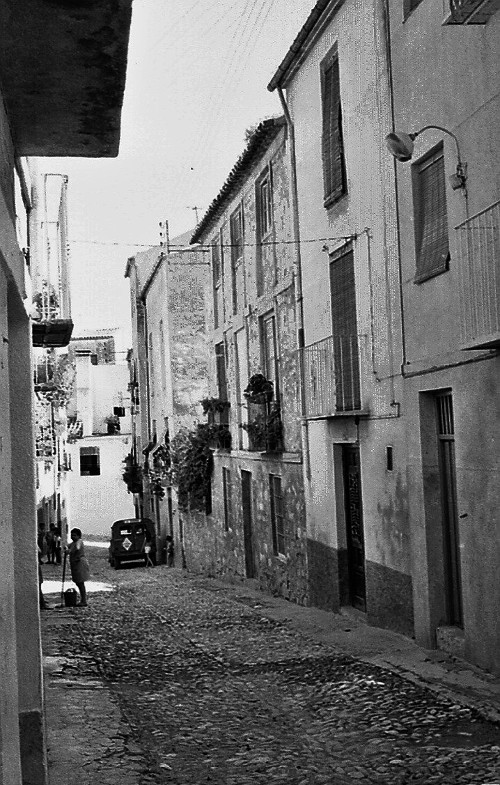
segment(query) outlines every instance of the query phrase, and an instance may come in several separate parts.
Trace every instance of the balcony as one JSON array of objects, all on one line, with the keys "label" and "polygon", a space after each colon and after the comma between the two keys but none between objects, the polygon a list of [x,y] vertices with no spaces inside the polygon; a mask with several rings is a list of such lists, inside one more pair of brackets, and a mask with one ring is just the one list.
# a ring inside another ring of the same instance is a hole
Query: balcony
[{"label": "balcony", "polygon": [[486,24],[494,13],[500,9],[500,5],[499,0],[445,0],[447,8],[445,18],[442,24],[451,25],[479,25]]},{"label": "balcony", "polygon": [[317,419],[361,412],[360,364],[359,355],[359,348],[365,337],[354,335],[347,336],[332,336],[305,347],[302,351],[306,417]]},{"label": "balcony", "polygon": [[461,348],[467,350],[500,347],[500,200],[496,203],[457,226],[460,277],[459,281],[461,326]]}]

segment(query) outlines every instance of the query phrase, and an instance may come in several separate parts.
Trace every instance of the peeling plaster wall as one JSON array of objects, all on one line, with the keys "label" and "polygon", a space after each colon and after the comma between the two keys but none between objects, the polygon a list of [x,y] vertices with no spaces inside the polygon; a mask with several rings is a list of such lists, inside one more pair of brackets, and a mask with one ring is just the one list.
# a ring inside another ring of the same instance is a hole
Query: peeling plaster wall
[{"label": "peeling plaster wall", "polygon": [[[212,514],[193,513],[185,518],[185,553],[188,569],[237,579],[247,575],[242,510],[241,472],[246,471],[252,474],[252,539],[256,578],[262,589],[302,604],[308,604],[307,564],[304,499],[301,454],[299,369],[297,347],[295,271],[296,251],[293,241],[290,206],[288,158],[289,152],[286,130],[282,127],[260,159],[250,167],[243,182],[224,204],[223,211],[206,232],[201,242],[210,243],[217,235],[225,246],[223,256],[221,325],[211,333],[212,346],[223,343],[225,347],[232,451],[215,451],[212,487]],[[271,312],[275,314],[280,371],[280,400],[284,434],[285,453],[265,454],[248,451],[248,435],[239,426],[247,421],[248,413],[242,392],[252,374],[264,373],[261,328],[261,317]],[[244,211],[244,261],[238,294],[239,310],[233,315],[230,242],[230,216],[241,203]],[[268,245],[257,244],[256,184],[270,167],[272,173],[273,227]],[[273,549],[269,474],[281,477],[284,504],[286,553],[278,556]],[[223,466],[231,472],[230,511],[227,531],[225,522],[222,477]],[[209,395],[218,396],[215,367],[212,363]],[[240,349],[237,364],[236,343]]]}]

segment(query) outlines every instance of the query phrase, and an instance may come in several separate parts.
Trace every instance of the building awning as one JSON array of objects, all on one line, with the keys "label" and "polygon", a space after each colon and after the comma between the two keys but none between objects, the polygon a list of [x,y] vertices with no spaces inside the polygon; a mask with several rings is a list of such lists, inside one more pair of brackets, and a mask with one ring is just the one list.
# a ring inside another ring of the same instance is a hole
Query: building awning
[{"label": "building awning", "polygon": [[107,0],[103,3],[90,0],[0,0],[0,25],[2,40],[0,51],[0,68],[2,91],[17,155],[22,156],[82,156],[91,157],[114,156],[118,154],[121,112],[124,92],[132,0]]}]

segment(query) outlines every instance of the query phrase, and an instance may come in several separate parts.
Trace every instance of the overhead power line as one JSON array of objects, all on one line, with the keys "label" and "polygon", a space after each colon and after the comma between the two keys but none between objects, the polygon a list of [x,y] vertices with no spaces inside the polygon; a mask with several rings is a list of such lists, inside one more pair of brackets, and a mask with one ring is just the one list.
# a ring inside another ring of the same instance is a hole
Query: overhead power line
[{"label": "overhead power line", "polygon": [[[354,234],[331,237],[326,237],[310,238],[298,240],[281,240],[245,243],[216,243],[218,244],[209,243],[190,245],[180,245],[170,244],[170,252],[189,250],[194,252],[215,247],[229,248],[234,247],[251,247],[305,244],[311,243],[322,242],[322,243],[343,241],[347,242],[356,240],[359,235],[355,232]],[[146,247],[151,248],[157,247],[158,243],[145,244],[141,243],[110,242],[78,240],[73,240],[69,243],[76,244],[88,244],[102,246]]]}]

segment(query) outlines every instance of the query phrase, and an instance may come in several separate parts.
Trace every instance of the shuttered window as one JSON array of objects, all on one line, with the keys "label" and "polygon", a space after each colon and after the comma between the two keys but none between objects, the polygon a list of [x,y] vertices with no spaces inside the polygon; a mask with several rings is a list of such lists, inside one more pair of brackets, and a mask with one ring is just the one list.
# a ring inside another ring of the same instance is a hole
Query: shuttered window
[{"label": "shuttered window", "polygon": [[327,59],[322,66],[322,106],[323,120],[322,147],[324,186],[324,206],[330,206],[347,192],[347,185],[342,128],[342,116],[340,94],[340,85],[338,57]]},{"label": "shuttered window", "polygon": [[231,267],[232,278],[233,314],[240,313],[244,305],[244,281],[243,258],[243,215],[241,206],[230,216]]},{"label": "shuttered window", "polygon": [[336,409],[340,411],[349,411],[359,409],[361,404],[360,393],[359,354],[357,327],[355,277],[353,249],[342,249],[331,256],[330,271],[331,300],[332,314],[333,356],[335,383]]},{"label": "shuttered window", "polygon": [[413,190],[415,219],[416,267],[415,283],[419,283],[448,270],[449,251],[448,222],[446,200],[446,188],[443,149],[441,147],[414,166]]}]

